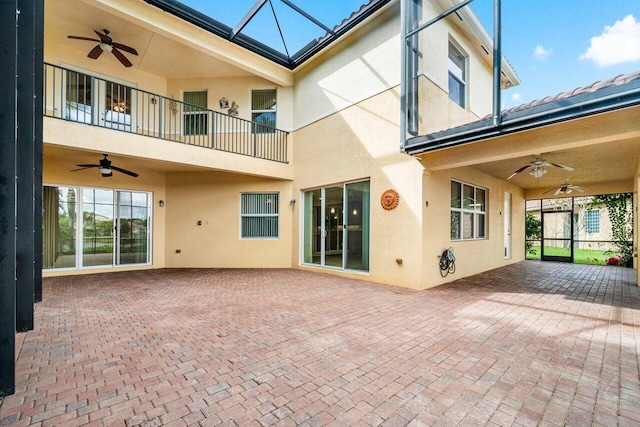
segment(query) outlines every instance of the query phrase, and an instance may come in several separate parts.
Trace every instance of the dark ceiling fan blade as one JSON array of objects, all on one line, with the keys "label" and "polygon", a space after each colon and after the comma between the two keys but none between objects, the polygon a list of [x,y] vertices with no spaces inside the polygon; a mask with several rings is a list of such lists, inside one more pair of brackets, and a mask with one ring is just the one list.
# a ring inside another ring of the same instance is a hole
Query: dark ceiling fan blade
[{"label": "dark ceiling fan blade", "polygon": [[531,164],[524,166],[515,171],[512,175],[508,178],[506,179],[510,179],[517,174],[527,169],[527,168],[531,167]]},{"label": "dark ceiling fan blade", "polygon": [[132,63],[124,56],[124,54],[114,47],[112,51],[112,52],[117,59],[126,67],[131,67]]},{"label": "dark ceiling fan blade", "polygon": [[542,194],[546,194],[551,192],[555,190],[559,191],[559,189],[557,188],[554,188],[547,190],[542,193]]},{"label": "dark ceiling fan blade", "polygon": [[92,59],[96,59],[100,57],[100,56],[103,52],[102,47],[101,49],[100,45],[97,45],[91,50],[87,56]]},{"label": "dark ceiling fan blade", "polygon": [[108,44],[110,44],[112,43],[112,39],[107,34],[103,34],[95,30],[94,29],[94,33],[99,37],[101,42]]},{"label": "dark ceiling fan blade", "polygon": [[102,40],[89,38],[87,37],[75,36],[69,35],[68,38],[71,39],[83,40],[96,42],[100,43],[101,41]]},{"label": "dark ceiling fan blade", "polygon": [[564,165],[551,162],[546,162],[556,167],[564,169],[568,171],[574,171],[574,168],[573,168],[569,166]]},{"label": "dark ceiling fan blade", "polygon": [[87,169],[97,167],[101,167],[98,165],[86,165],[79,164],[78,167],[80,168],[71,170],[71,172],[73,172]]},{"label": "dark ceiling fan blade", "polygon": [[138,55],[137,51],[133,48],[129,46],[114,42],[112,45],[113,47],[129,53],[133,54],[137,56]]},{"label": "dark ceiling fan blade", "polygon": [[112,166],[111,165],[111,169],[129,175],[133,177],[137,177],[139,176],[137,173],[126,170],[118,167]]}]

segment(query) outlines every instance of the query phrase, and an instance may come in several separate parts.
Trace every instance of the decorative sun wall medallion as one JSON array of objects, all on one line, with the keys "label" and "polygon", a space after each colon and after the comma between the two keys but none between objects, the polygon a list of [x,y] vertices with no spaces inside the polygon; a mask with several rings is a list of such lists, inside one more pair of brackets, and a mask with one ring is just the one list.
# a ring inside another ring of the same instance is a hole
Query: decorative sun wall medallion
[{"label": "decorative sun wall medallion", "polygon": [[393,210],[398,206],[399,202],[399,196],[396,191],[392,189],[388,189],[382,194],[381,199],[381,203],[382,207],[386,210]]}]

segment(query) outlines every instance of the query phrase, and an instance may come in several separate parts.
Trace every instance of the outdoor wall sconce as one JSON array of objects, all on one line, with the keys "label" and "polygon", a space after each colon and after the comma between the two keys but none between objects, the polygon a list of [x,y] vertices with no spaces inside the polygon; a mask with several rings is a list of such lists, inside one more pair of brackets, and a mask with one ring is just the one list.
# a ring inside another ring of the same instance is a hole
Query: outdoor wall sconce
[{"label": "outdoor wall sconce", "polygon": [[159,200],[159,207],[164,207],[165,205],[165,204],[164,200]]},{"label": "outdoor wall sconce", "polygon": [[291,205],[289,206],[294,206],[296,202],[296,199],[291,199],[289,204]]}]

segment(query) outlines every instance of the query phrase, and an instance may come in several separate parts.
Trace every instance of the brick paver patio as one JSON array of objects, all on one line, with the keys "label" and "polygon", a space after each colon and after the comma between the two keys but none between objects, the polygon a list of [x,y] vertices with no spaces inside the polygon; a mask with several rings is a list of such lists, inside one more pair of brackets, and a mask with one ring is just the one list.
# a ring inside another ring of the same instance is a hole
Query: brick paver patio
[{"label": "brick paver patio", "polygon": [[580,266],[554,263],[524,262],[423,292],[295,270],[165,270],[51,278],[44,280],[44,301],[36,306],[36,330],[18,336],[23,343],[18,354],[16,395],[6,397],[0,404],[0,425],[70,426],[75,425],[151,426],[170,425],[336,425],[422,426],[427,425],[638,425],[640,421],[639,341],[640,297],[634,270],[615,267]]}]

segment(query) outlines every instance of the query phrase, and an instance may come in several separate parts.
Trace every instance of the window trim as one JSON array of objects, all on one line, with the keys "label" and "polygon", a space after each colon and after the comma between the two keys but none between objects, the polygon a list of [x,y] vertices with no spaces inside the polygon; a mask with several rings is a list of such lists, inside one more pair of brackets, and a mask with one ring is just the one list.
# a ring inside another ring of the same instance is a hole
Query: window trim
[{"label": "window trim", "polygon": [[[460,184],[460,207],[452,207],[450,201],[450,222],[453,217],[454,212],[460,212],[460,221],[458,231],[459,238],[454,238],[451,234],[452,230],[450,226],[450,241],[467,241],[486,240],[488,235],[487,229],[488,227],[488,198],[489,192],[487,188],[472,184],[459,180],[451,178],[449,183],[455,183]],[[473,188],[473,209],[464,208],[464,186],[471,187]],[[472,232],[472,238],[464,238],[464,223],[465,213],[473,215],[473,223],[471,228]],[[481,190],[484,191],[484,210],[480,210],[476,208],[477,190]],[[483,216],[484,222],[484,236],[477,236],[476,234],[478,230],[478,218]],[[450,192],[450,200],[453,196]]]},{"label": "window trim", "polygon": [[[451,89],[449,85],[449,79],[447,85],[448,95],[449,99],[462,108],[467,110],[468,100],[467,92],[468,70],[468,56],[460,46],[449,38],[448,43],[447,68],[448,78],[452,78],[461,85],[461,90],[462,103],[460,103],[451,97]],[[458,77],[452,70],[450,66],[452,59],[452,50],[459,55],[462,61],[460,72],[462,78]]]},{"label": "window trim", "polygon": [[[182,112],[182,135],[188,137],[201,136],[205,136],[209,134],[210,123],[208,117],[208,95],[209,97],[208,89],[203,89],[199,90],[182,90],[182,101],[184,108]],[[207,101],[207,105],[203,107],[201,106],[195,106],[204,110],[201,111],[187,111],[187,104],[192,105],[196,104],[187,103],[185,100],[185,95],[188,93],[205,93],[205,100]],[[204,116],[204,133],[187,133],[186,119],[190,116]]]},{"label": "window trim", "polygon": [[[280,219],[279,215],[280,209],[280,193],[276,191],[270,192],[264,191],[266,192],[243,192],[239,193],[239,236],[240,240],[278,240],[279,238]],[[243,236],[243,218],[276,218],[276,236]],[[243,213],[243,195],[272,195],[276,200],[276,213]]]},{"label": "window trim", "polygon": [[[274,133],[277,126],[277,118],[278,92],[277,87],[271,87],[269,88],[254,88],[250,89],[250,94],[249,107],[250,111],[249,114],[250,120],[254,125],[252,125],[252,134],[267,134]],[[276,108],[272,110],[270,109],[253,109],[253,94],[258,91],[272,91],[275,93],[276,103]],[[254,114],[259,114],[262,113],[273,113],[275,117],[275,121],[273,127],[273,132],[257,132],[256,129],[262,126],[268,126],[266,125],[258,123],[259,127],[255,125],[254,121]]]}]

